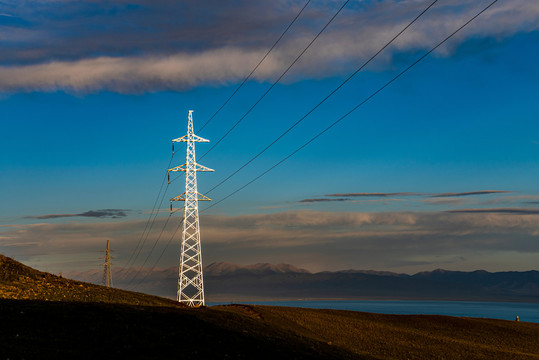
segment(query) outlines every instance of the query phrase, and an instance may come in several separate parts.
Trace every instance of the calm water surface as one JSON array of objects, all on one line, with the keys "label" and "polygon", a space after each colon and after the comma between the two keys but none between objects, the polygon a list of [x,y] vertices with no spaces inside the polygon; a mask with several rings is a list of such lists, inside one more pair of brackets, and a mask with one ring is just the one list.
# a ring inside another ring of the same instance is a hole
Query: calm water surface
[{"label": "calm water surface", "polygon": [[[534,322],[539,323],[539,303],[490,302],[448,301],[348,301],[344,300],[340,301],[299,301],[258,301],[249,303],[253,304],[311,308],[362,311],[367,312],[387,314],[414,314],[445,315],[461,317],[491,318],[495,319],[512,320],[519,316],[520,321]],[[208,303],[208,305],[215,305],[224,303]]]}]

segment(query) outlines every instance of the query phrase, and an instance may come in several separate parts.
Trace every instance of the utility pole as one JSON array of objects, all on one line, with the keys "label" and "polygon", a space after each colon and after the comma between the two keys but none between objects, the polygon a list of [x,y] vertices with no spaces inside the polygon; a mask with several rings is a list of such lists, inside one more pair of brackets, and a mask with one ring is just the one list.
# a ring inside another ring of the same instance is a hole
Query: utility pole
[{"label": "utility pole", "polygon": [[186,163],[168,170],[170,172],[185,171],[185,192],[182,194],[171,199],[171,214],[172,212],[172,201],[185,201],[184,208],[183,226],[177,296],[177,301],[192,307],[205,306],[200,239],[198,201],[210,201],[212,200],[197,192],[197,179],[196,175],[198,171],[215,171],[196,163],[195,148],[195,142],[209,142],[209,140],[204,139],[194,134],[193,120],[192,116],[193,110],[189,110],[188,115],[188,122],[187,135],[176,139],[172,140],[173,151],[174,152],[174,142],[186,142]]},{"label": "utility pole", "polygon": [[104,286],[109,287],[113,287],[111,271],[111,258],[110,253],[111,251],[109,245],[109,240],[107,240],[107,244],[105,252],[104,263],[103,284]]}]

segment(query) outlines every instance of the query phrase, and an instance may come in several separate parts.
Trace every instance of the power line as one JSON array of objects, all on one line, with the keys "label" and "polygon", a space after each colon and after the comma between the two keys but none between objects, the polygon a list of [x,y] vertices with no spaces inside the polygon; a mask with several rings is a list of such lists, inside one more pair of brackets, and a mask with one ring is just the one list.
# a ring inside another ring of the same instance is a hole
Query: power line
[{"label": "power line", "polygon": [[[128,285],[137,277],[139,272],[142,271],[143,267],[149,258],[152,254],[164,231],[171,216],[172,215],[182,209],[178,209],[171,212],[165,224],[161,230],[158,236],[156,241],[152,247],[144,263],[139,269],[135,275],[129,282]],[[179,227],[175,230],[172,236],[169,240],[167,244],[159,257],[153,265],[150,271],[150,272],[154,269],[166,250],[170,244],[170,243],[180,227],[181,227],[183,219],[183,217],[181,218]],[[133,289],[135,289],[142,281],[142,280],[136,285],[135,285]],[[144,280],[147,276],[147,273],[144,278]]]},{"label": "power line", "polygon": [[297,121],[262,150],[230,175],[226,178],[210,189],[207,193],[211,192],[227,181],[261,155],[276,143],[312,113],[333,95],[350,80],[366,66],[377,56],[391,44],[433,6],[439,0],[435,0],[418,15],[388,42],[350,75],[339,85],[322,100]]},{"label": "power line", "polygon": [[186,164],[169,169],[168,172],[173,171],[185,171],[185,192],[181,195],[175,197],[171,199],[171,212],[160,233],[146,257],[144,262],[136,273],[128,283],[128,287],[140,273],[152,255],[172,215],[172,201],[185,201],[183,224],[183,229],[178,286],[178,301],[187,303],[191,306],[195,306],[204,305],[204,297],[200,245],[199,219],[198,216],[198,201],[205,200],[210,200],[197,192],[197,172],[204,171],[214,171],[196,162],[195,153],[195,144],[198,142],[209,142],[207,140],[195,135],[193,123],[192,110],[189,110],[188,119],[187,135],[173,140],[173,144],[176,142],[187,142],[186,155]]},{"label": "power line", "polygon": [[[136,255],[133,259],[131,264],[134,264],[138,258],[150,234],[156,219],[159,213],[158,209],[160,209],[166,195],[166,190],[168,190],[168,184],[167,186],[161,197],[158,208],[154,215],[149,227],[149,228],[144,237],[142,240],[142,245],[139,239],[139,244],[137,244],[137,246],[134,250],[134,254],[136,251]],[[126,265],[126,268],[129,264],[129,261]],[[138,247],[138,252],[137,250]]]},{"label": "power line", "polygon": [[[158,212],[157,210],[154,217],[154,211],[156,210],[156,206],[160,196],[166,179],[168,175],[168,169],[169,169],[174,156],[173,152],[170,159],[167,167],[167,171],[164,177],[162,182],[151,212],[149,217],[145,225],[145,227],[140,237],[136,246],[133,250],[128,260],[125,265],[125,267],[128,267],[132,260],[134,255],[137,251],[142,241],[142,246],[144,245],[145,239],[143,243],[142,240],[148,228],[148,233],[146,234],[146,238],[150,232]],[[168,188],[168,183],[160,203],[158,208],[160,208],[165,194]],[[149,230],[148,227],[151,220],[151,224]],[[136,257],[133,261],[136,261]],[[137,256],[138,258],[138,253]]]},{"label": "power line", "polygon": [[[495,0],[449,35],[414,62],[369,96],[357,105],[327,127],[302,145],[294,151],[271,167],[225,197],[206,208],[200,211],[202,212],[206,211],[224,201],[259,179],[294,155],[333,127],[371,99],[407,72],[433,52],[469,24],[495,4],[499,0]],[[144,266],[160,238],[164,228],[163,229],[149,254],[140,270],[136,273],[135,278],[139,274],[143,266]],[[172,239],[171,238],[162,252],[157,261],[151,269],[150,272],[152,271],[168,247]],[[414,21],[436,3],[436,0],[415,19]],[[389,45],[389,42],[385,47],[380,50],[375,56],[379,54],[383,49]],[[329,95],[330,96],[344,84],[343,82],[334,92]],[[411,25],[410,23],[403,31]],[[148,273],[147,273],[144,279],[147,277]],[[173,237],[179,228],[174,233]],[[398,37],[402,32],[397,35]],[[357,71],[352,76],[355,75]]]},{"label": "power line", "polygon": [[[264,56],[250,73],[236,89],[233,93],[200,129],[200,131],[210,122],[231,99],[249,79],[267,57],[288,31],[307,7],[312,0],[308,0],[292,21],[287,27],[284,31],[274,43]],[[138,257],[153,226],[157,214],[154,216],[147,234],[146,232],[154,211],[166,178],[167,178],[168,174],[168,168],[170,168],[172,157],[167,168],[167,174],[163,180],[162,184],[155,202],[152,211],[139,240],[136,246],[128,260],[125,266],[127,267],[133,258],[133,263],[134,263]],[[164,193],[159,206],[160,209],[164,197]],[[287,69],[287,72],[295,62]],[[136,252],[137,254],[134,259],[133,256]],[[173,182],[178,179],[176,178],[171,181]],[[163,229],[159,235],[160,237],[164,229]],[[146,236],[142,242],[145,232]],[[329,21],[331,22],[336,15]],[[171,180],[167,183],[170,184]],[[338,11],[342,10],[342,8]],[[314,42],[314,40],[310,43]],[[281,77],[285,75],[283,74]],[[167,187],[168,190],[168,184]]]},{"label": "power line", "polygon": [[300,16],[311,1],[312,0],[308,0],[303,7],[284,31],[274,43],[255,67],[250,73],[243,81],[235,90],[232,94],[219,108],[203,125],[197,132],[201,132],[213,119],[224,107],[240,89],[251,77],[258,68],[284,36]]},{"label": "power line", "polygon": [[346,0],[344,3],[333,16],[319,32],[304,49],[295,59],[288,67],[270,87],[250,108],[221,138],[205,153],[201,156],[199,160],[201,160],[219,144],[243,119],[256,107],[284,76],[296,63],[310,47],[333,21],[344,8],[350,0]]},{"label": "power line", "polygon": [[153,245],[143,264],[142,264],[137,272],[131,279],[128,283],[127,286],[129,286],[132,282],[138,275],[145,265],[152,254],[164,231],[166,227],[167,226],[172,214],[170,214],[167,218],[163,227],[159,235]]},{"label": "power line", "polygon": [[371,99],[403,75],[438,48],[482,14],[495,4],[498,0],[491,1],[491,3],[449,35],[430,50],[406,68],[377,90],[366,98],[361,102],[327,127],[302,145],[294,151],[268,169],[259,175],[225,197],[202,210],[201,212],[206,211],[224,201],[251,184],[278,166],[304,148],[333,127]]},{"label": "power line", "polygon": [[183,222],[183,216],[178,226],[171,237],[167,243],[159,256],[152,266],[139,281],[133,288],[133,290],[137,289],[137,288],[147,277],[155,268],[170,245],[173,238],[174,238],[178,231],[181,227]]}]

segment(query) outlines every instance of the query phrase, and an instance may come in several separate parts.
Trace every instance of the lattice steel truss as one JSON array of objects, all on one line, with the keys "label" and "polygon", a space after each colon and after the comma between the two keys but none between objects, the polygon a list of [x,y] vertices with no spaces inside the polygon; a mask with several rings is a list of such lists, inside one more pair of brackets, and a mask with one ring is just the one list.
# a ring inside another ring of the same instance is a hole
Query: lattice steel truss
[{"label": "lattice steel truss", "polygon": [[104,286],[109,287],[113,287],[111,271],[111,257],[110,253],[111,251],[109,245],[109,240],[107,240],[107,246],[105,252],[104,263],[103,284]]},{"label": "lattice steel truss", "polygon": [[174,142],[185,142],[187,150],[186,153],[186,163],[168,170],[170,172],[183,171],[186,173],[185,178],[185,192],[182,194],[171,199],[171,213],[172,211],[172,201],[185,201],[184,209],[183,226],[179,272],[177,299],[180,303],[184,303],[192,307],[205,306],[204,292],[199,222],[198,201],[210,201],[212,200],[197,192],[197,177],[196,175],[198,171],[215,171],[196,163],[195,148],[195,142],[209,142],[209,140],[204,139],[194,134],[192,111],[191,109],[188,114],[188,126],[187,135],[173,140],[173,153],[174,151]]}]

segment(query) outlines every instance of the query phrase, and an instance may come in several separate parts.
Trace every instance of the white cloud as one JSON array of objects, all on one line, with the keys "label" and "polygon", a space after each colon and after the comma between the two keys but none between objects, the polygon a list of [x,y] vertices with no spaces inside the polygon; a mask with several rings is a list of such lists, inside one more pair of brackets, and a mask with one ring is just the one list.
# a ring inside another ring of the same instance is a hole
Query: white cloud
[{"label": "white cloud", "polygon": [[182,88],[194,86],[206,83],[219,83],[236,80],[242,76],[250,60],[251,62],[259,55],[253,52],[247,53],[240,50],[230,49],[222,49],[193,55],[185,54],[179,54],[163,57],[143,57],[139,58],[125,57],[104,57],[68,62],[52,62],[44,64],[22,66],[0,67],[0,89],[8,91],[17,89],[51,91],[62,89],[78,92],[83,92],[108,89],[120,92],[135,92],[147,90],[154,87],[165,88]]},{"label": "white cloud", "polygon": [[[91,92],[103,90],[132,93],[165,89],[179,90],[204,85],[218,85],[241,80],[245,77],[266,51],[267,39],[249,37],[253,31],[249,28],[244,39],[238,38],[234,46],[201,43],[201,48],[197,50],[178,49],[163,55],[152,55],[150,50],[146,49],[141,56],[112,56],[90,57],[61,61],[42,58],[40,63],[21,66],[16,65],[0,66],[0,91],[54,91],[59,89],[75,92]],[[393,0],[381,2],[363,9],[347,11],[332,25],[306,54],[284,81],[293,81],[305,78],[331,76],[349,71],[374,53],[426,6],[425,2],[403,2]],[[377,66],[384,67],[396,52],[427,49],[457,28],[488,2],[455,1],[439,3],[396,42],[391,50],[383,54]],[[438,54],[445,56],[451,55],[459,44],[471,39],[490,37],[502,39],[520,32],[529,32],[538,30],[539,5],[535,2],[524,0],[497,3]],[[273,81],[317,32],[317,23],[311,19],[311,23],[298,26],[268,58],[253,77],[260,81]],[[231,32],[231,23],[215,24],[217,34]],[[81,43],[89,42],[89,46],[97,46],[94,39],[80,39]],[[35,52],[47,54],[46,48]],[[136,44],[137,35],[133,34],[133,40]],[[191,31],[202,31],[197,27]],[[98,47],[94,51],[103,52]]]}]

